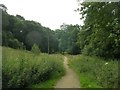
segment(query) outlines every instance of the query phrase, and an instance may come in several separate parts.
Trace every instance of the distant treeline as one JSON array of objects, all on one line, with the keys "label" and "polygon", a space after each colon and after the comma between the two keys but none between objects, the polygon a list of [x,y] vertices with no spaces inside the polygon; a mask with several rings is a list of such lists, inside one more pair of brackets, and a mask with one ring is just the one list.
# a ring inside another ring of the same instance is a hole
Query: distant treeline
[{"label": "distant treeline", "polygon": [[25,20],[23,16],[17,15],[16,16],[10,15],[5,11],[3,11],[3,33],[2,38],[3,42],[3,46],[6,46],[14,48],[19,48],[29,50],[31,50],[32,46],[36,43],[39,47],[41,51],[47,53],[47,52],[52,53],[62,53],[77,54],[82,53],[86,55],[93,55],[108,58],[120,58],[120,14],[118,14],[118,11],[120,11],[120,2],[112,3],[106,2],[108,3],[103,2],[101,3],[82,3],[80,8],[76,10],[82,14],[82,18],[80,19],[84,19],[84,24],[83,26],[75,25],[67,25],[65,24],[61,25],[61,28],[54,31],[46,27],[44,27],[39,23],[38,22]]},{"label": "distant treeline", "polygon": [[76,44],[77,40],[77,35],[79,31],[79,26],[77,25],[61,25],[61,30],[56,30],[54,31],[49,28],[43,26],[39,23],[38,22],[25,20],[23,16],[17,15],[16,16],[10,15],[5,11],[4,10],[2,14],[3,18],[3,25],[2,29],[3,29],[2,37],[3,43],[2,41],[3,46],[6,46],[18,49],[22,49],[31,50],[32,46],[35,44],[37,44],[39,47],[41,51],[41,52],[48,53],[48,49],[49,51],[49,53],[53,53],[64,52],[73,54],[77,54],[81,51],[79,51],[79,46]]},{"label": "distant treeline", "polygon": [[18,49],[18,48],[21,49],[31,50],[31,49],[33,45],[33,44],[37,44],[42,52],[48,52],[48,41],[49,43],[49,49],[50,53],[55,52],[59,51],[58,50],[58,41],[55,36],[55,32],[50,29],[46,27],[43,27],[40,23],[33,21],[25,20],[24,17],[23,17],[19,15],[13,16],[14,15],[9,15],[7,12],[3,11],[2,16],[3,22],[2,31],[3,29],[2,37],[3,43],[2,41],[3,46],[6,46]]}]

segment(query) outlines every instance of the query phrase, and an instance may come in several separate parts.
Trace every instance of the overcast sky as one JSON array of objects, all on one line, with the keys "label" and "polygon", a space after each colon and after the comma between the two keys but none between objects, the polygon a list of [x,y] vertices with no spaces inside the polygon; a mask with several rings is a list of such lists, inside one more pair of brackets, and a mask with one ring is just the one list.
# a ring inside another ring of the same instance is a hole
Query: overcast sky
[{"label": "overcast sky", "polygon": [[4,4],[8,9],[8,11],[7,12],[12,15],[14,15],[18,14],[22,16],[27,20],[32,20],[36,21],[40,23],[44,26],[48,27],[54,30],[55,29],[56,29],[60,28],[60,24],[61,25],[64,23],[69,24],[73,24],[73,25],[77,24],[81,25],[82,23],[81,19],[80,21],[80,17],[79,13],[78,13],[73,10],[77,9],[78,5],[77,1],[75,0],[0,0],[0,4]]}]

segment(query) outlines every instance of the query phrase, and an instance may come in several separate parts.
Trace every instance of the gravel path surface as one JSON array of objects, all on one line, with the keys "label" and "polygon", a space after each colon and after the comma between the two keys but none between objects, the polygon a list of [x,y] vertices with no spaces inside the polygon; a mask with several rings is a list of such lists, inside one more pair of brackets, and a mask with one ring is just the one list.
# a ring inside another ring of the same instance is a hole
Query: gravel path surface
[{"label": "gravel path surface", "polygon": [[73,70],[69,68],[68,64],[68,60],[67,57],[64,57],[64,66],[66,70],[66,72],[65,76],[62,77],[57,83],[55,87],[56,88],[80,88],[79,78],[78,77]]}]

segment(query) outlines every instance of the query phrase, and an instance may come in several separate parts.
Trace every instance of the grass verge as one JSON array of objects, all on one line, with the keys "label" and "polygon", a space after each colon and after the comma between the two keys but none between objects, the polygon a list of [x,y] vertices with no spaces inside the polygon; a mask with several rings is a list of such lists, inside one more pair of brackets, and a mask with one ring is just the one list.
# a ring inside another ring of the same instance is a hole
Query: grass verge
[{"label": "grass verge", "polygon": [[80,79],[80,83],[82,88],[118,88],[118,79],[119,81],[118,74],[118,61],[116,60],[105,60],[101,58],[95,57],[86,56],[82,55],[79,55],[75,56],[68,56],[68,57],[70,61],[69,63],[70,67],[74,69],[78,75]]},{"label": "grass verge", "polygon": [[52,55],[44,54],[45,53],[36,54],[28,51],[12,49],[10,48],[3,47],[3,57],[2,78],[3,76],[2,81],[3,82],[2,84],[3,88],[28,88],[26,87],[33,88],[42,88],[47,87],[52,88],[55,83],[58,79],[64,75],[65,71],[63,65],[63,56],[61,55],[56,54]]}]

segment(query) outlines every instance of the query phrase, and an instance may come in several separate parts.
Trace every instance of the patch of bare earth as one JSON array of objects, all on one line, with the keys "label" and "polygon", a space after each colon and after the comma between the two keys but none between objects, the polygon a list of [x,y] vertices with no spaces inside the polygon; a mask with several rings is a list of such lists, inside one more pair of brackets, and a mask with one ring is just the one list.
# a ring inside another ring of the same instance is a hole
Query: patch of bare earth
[{"label": "patch of bare earth", "polygon": [[56,88],[80,88],[79,78],[77,76],[73,70],[69,68],[68,64],[68,60],[67,57],[64,57],[64,66],[66,70],[66,72],[65,76],[62,77],[57,83],[55,87]]}]

